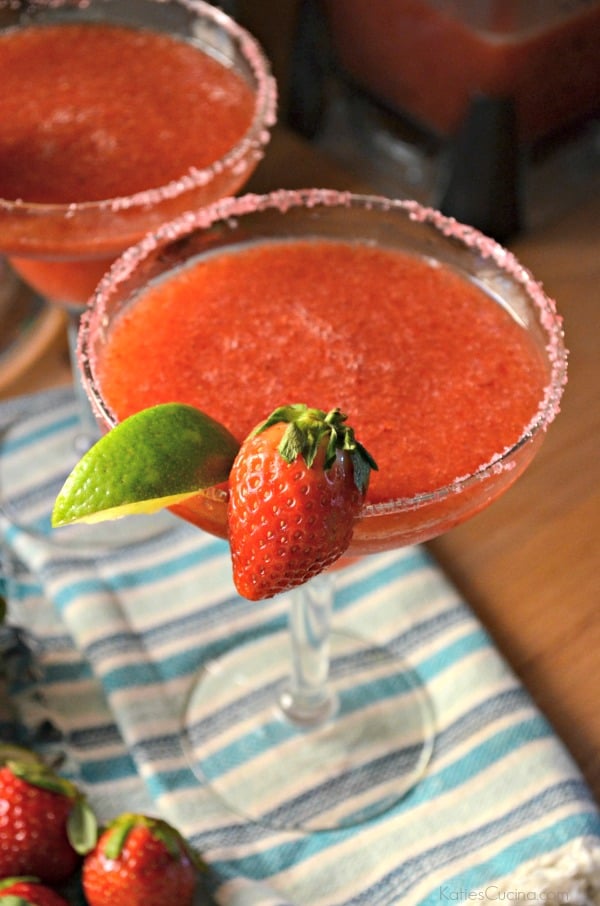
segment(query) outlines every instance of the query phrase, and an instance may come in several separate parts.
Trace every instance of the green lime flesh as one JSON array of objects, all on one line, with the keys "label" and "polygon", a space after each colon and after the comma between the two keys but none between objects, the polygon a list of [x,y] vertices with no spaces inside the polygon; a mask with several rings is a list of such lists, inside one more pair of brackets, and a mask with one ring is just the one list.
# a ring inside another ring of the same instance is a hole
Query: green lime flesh
[{"label": "green lime flesh", "polygon": [[150,513],[181,501],[226,480],[240,444],[224,426],[193,406],[176,403],[166,403],[145,409],[125,419],[94,444],[78,462],[68,477],[55,502],[52,515],[52,525],[57,527],[78,522],[93,523],[139,513]]}]

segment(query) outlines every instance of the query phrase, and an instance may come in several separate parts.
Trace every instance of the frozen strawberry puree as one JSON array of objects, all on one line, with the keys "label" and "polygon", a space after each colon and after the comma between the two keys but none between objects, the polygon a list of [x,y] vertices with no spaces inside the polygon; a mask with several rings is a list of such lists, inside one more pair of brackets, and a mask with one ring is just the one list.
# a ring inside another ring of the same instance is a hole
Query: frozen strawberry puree
[{"label": "frozen strawberry puree", "polygon": [[68,203],[108,199],[160,187],[185,175],[192,168],[205,169],[239,141],[252,123],[255,102],[253,90],[236,74],[190,44],[155,32],[97,23],[26,27],[0,33],[0,198],[41,203]]},{"label": "frozen strawberry puree", "polygon": [[548,380],[547,365],[522,326],[481,290],[445,267],[408,255],[370,246],[322,241],[294,241],[252,246],[194,262],[164,282],[147,289],[117,320],[98,366],[103,397],[120,418],[158,402],[177,401],[195,404],[241,437],[278,405],[298,401],[327,410],[338,405],[350,415],[358,436],[377,460],[380,471],[371,477],[370,502],[406,497],[444,486],[480,467],[519,439],[541,405]]}]

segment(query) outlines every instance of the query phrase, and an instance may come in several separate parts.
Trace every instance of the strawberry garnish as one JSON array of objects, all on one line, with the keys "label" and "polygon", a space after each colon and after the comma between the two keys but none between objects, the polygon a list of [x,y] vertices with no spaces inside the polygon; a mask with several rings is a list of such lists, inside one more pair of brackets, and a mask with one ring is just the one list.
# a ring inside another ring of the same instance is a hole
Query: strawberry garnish
[{"label": "strawberry garnish", "polygon": [[85,857],[82,875],[83,889],[89,906],[167,906],[192,906],[199,869],[203,865],[176,829],[163,820],[139,814],[125,813],[112,821],[102,833],[94,850]]},{"label": "strawberry garnish", "polygon": [[55,891],[43,884],[38,879],[31,877],[13,877],[1,879],[0,884],[0,906],[49,906],[69,906],[68,902]]},{"label": "strawberry garnish", "polygon": [[[96,838],[96,820],[83,795],[73,783],[59,776],[35,756],[3,759],[0,747],[0,877],[33,876],[47,883],[55,883],[67,879],[79,865],[81,856],[94,845]],[[8,748],[9,756],[16,754],[13,746]]]},{"label": "strawberry garnish", "polygon": [[264,599],[304,583],[334,563],[347,549],[351,540],[354,523],[365,498],[371,469],[378,468],[371,456],[355,438],[353,429],[346,424],[347,417],[337,408],[327,412],[300,404],[279,407],[249,435],[240,448],[229,477],[228,523],[234,581],[239,594],[251,600]]}]

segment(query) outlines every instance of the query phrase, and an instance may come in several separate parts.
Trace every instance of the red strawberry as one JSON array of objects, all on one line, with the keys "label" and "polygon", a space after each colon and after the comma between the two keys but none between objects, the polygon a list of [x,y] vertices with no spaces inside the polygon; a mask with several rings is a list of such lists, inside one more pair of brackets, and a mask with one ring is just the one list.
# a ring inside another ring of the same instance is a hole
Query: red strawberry
[{"label": "red strawberry", "polygon": [[49,883],[60,882],[69,877],[79,865],[81,855],[95,843],[95,819],[84,798],[74,784],[58,776],[34,756],[20,760],[3,760],[0,752],[0,877],[33,876]]},{"label": "red strawberry", "polygon": [[84,860],[82,879],[85,896],[90,906],[165,906],[170,903],[176,906],[192,906],[197,880],[197,871],[201,864],[177,830],[162,820],[146,816],[126,813],[113,820],[101,835],[95,848]]},{"label": "red strawberry", "polygon": [[347,417],[336,408],[329,413],[298,404],[279,408],[250,434],[240,448],[229,477],[228,524],[234,579],[238,593],[251,600],[264,599],[301,584],[328,567],[345,552],[351,540],[354,522],[364,500],[371,468],[378,468],[370,455],[355,439],[353,430],[345,424]]},{"label": "red strawberry", "polygon": [[6,897],[6,902],[23,906],[69,906],[68,902],[54,890],[40,883],[37,879],[30,877],[13,877],[0,880],[0,906],[4,904]]}]

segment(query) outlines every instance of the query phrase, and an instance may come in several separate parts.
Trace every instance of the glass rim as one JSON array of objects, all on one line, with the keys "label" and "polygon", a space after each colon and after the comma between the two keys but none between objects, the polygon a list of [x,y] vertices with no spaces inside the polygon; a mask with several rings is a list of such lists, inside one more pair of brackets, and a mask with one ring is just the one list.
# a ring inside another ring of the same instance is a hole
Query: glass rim
[{"label": "glass rim", "polygon": [[[152,187],[127,195],[81,202],[45,203],[0,197],[0,212],[52,216],[74,216],[79,213],[108,210],[115,212],[152,205],[175,198],[208,184],[214,176],[225,170],[234,168],[237,161],[243,159],[250,149],[262,150],[269,142],[269,131],[276,122],[277,92],[276,82],[271,72],[271,64],[257,39],[247,30],[221,9],[201,0],[167,0],[190,10],[201,18],[208,18],[215,24],[223,27],[229,36],[236,41],[257,82],[252,122],[240,139],[219,158],[204,168],[190,167],[179,177],[170,180],[161,186]],[[50,10],[58,9],[67,4],[69,0],[47,0],[43,2],[32,0],[35,8],[46,7]],[[11,0],[0,0],[0,11],[8,1],[8,8],[12,9]],[[145,0],[149,3],[164,3],[166,0]]]},{"label": "glass rim", "polygon": [[80,321],[78,352],[80,369],[88,396],[106,424],[113,428],[118,421],[100,394],[90,361],[89,344],[94,318],[102,319],[105,298],[134,272],[137,266],[158,249],[189,234],[206,229],[217,223],[277,209],[283,214],[293,208],[313,209],[345,206],[399,213],[412,221],[433,229],[438,235],[454,241],[466,250],[494,263],[499,272],[506,274],[530,300],[547,341],[545,347],[551,373],[536,411],[515,442],[498,452],[468,475],[459,476],[443,486],[413,495],[364,505],[359,517],[392,515],[422,507],[463,491],[494,474],[511,469],[514,456],[541,432],[546,430],[558,413],[567,378],[568,352],[564,343],[563,320],[552,297],[545,292],[542,285],[511,251],[477,229],[443,214],[439,210],[409,199],[392,199],[379,195],[315,188],[296,190],[282,189],[259,195],[250,193],[223,199],[197,210],[184,213],[146,236],[117,259],[98,285]]}]

